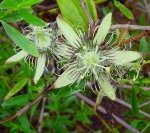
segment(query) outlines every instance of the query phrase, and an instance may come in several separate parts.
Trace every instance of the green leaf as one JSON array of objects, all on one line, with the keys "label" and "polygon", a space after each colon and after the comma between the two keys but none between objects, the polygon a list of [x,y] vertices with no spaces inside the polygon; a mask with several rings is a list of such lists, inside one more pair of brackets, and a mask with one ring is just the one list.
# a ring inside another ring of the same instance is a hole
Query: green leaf
[{"label": "green leaf", "polygon": [[17,7],[18,3],[17,4],[16,0],[3,0],[0,4],[0,9],[11,9]]},{"label": "green leaf", "polygon": [[93,0],[87,0],[85,1],[91,15],[94,21],[96,22],[97,18],[97,12],[95,4]]},{"label": "green leaf", "polygon": [[145,14],[143,14],[140,16],[139,23],[141,25],[146,25]]},{"label": "green leaf", "polygon": [[40,26],[40,27],[45,26],[46,23],[44,21],[37,17],[23,10],[19,10],[20,17],[21,16],[22,16],[24,20],[33,25]]},{"label": "green leaf", "polygon": [[149,77],[145,78],[147,77],[143,78],[139,80],[140,84],[146,84],[146,85],[150,84],[150,78]]},{"label": "green leaf", "polygon": [[99,4],[109,1],[107,0],[95,0],[96,5],[97,4]]},{"label": "green leaf", "polygon": [[129,19],[134,19],[134,17],[131,11],[124,5],[119,2],[120,1],[114,0],[114,3],[117,8],[119,8],[120,11]]},{"label": "green leaf", "polygon": [[20,96],[13,97],[10,99],[3,102],[2,105],[4,107],[17,106],[24,105],[29,102],[29,96],[27,95],[18,95]]},{"label": "green leaf", "polygon": [[0,19],[5,13],[5,11],[1,10],[0,11]]},{"label": "green leaf", "polygon": [[86,32],[88,29],[88,19],[84,11],[81,7],[80,2],[80,0],[57,0],[58,5],[61,11],[63,18],[69,23],[73,26],[82,26]]},{"label": "green leaf", "polygon": [[36,104],[32,106],[30,116],[31,119],[36,112],[38,106],[40,102],[37,102]]},{"label": "green leaf", "polygon": [[[21,15],[20,14],[20,10],[18,10],[14,11],[6,12],[7,13],[3,12],[2,16],[0,13],[0,19],[5,22],[14,22],[21,21],[23,19]],[[26,7],[21,9],[22,10],[25,12],[27,12],[31,14],[33,13],[33,9],[30,7]]]},{"label": "green leaf", "polygon": [[22,7],[29,6],[42,2],[44,0],[22,0],[20,4],[19,3],[19,7]]},{"label": "green leaf", "polygon": [[8,24],[2,21],[2,24],[7,34],[15,43],[15,44],[30,54],[36,57],[40,56],[39,55],[38,51],[35,45],[30,41],[23,35],[17,30]]},{"label": "green leaf", "polygon": [[21,124],[21,126],[26,132],[30,133],[30,123],[26,115],[24,113],[22,116],[18,117],[17,118]]},{"label": "green leaf", "polygon": [[28,80],[28,78],[24,79],[23,79],[16,84],[8,93],[5,97],[4,99],[7,100],[10,98],[22,89],[23,89],[23,88],[27,82]]},{"label": "green leaf", "polygon": [[19,14],[18,12],[11,12],[11,13],[5,16],[2,16],[2,20],[6,22],[15,22],[23,20],[22,19],[22,18]]},{"label": "green leaf", "polygon": [[140,50],[139,48],[140,52],[148,52],[149,50],[148,44],[145,37],[143,37],[140,41]]},{"label": "green leaf", "polygon": [[148,90],[144,90],[143,88],[136,85],[136,92],[137,92],[145,96],[150,96],[150,91]]},{"label": "green leaf", "polygon": [[135,86],[133,86],[132,91],[132,107],[133,113],[135,116],[139,114],[139,105],[137,95],[137,87]]}]

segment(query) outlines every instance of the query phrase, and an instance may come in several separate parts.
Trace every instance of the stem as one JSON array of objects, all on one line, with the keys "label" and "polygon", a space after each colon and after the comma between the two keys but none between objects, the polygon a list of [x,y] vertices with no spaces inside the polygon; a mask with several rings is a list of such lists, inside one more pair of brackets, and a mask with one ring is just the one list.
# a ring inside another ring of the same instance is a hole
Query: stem
[{"label": "stem", "polygon": [[2,120],[0,120],[0,124],[1,124],[10,120],[12,120],[17,117],[20,116],[30,109],[31,107],[39,101],[47,94],[53,89],[53,84],[48,88],[44,89],[41,94],[32,101],[26,105],[18,111],[13,115],[10,116]]},{"label": "stem", "polygon": [[[128,129],[133,133],[140,133],[138,130],[132,127],[127,123],[120,118],[114,114],[112,112],[112,116],[116,122],[117,122],[124,127]],[[89,105],[93,107],[94,107],[95,103],[90,99],[79,93],[75,94],[78,98],[84,101]],[[103,107],[99,106],[98,105],[97,110],[105,114],[107,114],[107,112]]]},{"label": "stem", "polygon": [[108,130],[109,132],[113,132],[113,131],[109,125],[107,123],[97,112],[93,111],[98,118],[102,123]]},{"label": "stem", "polygon": [[150,26],[145,26],[137,25],[123,24],[119,24],[115,25],[112,25],[111,28],[113,30],[118,29],[122,29],[135,30],[150,30]]},{"label": "stem", "polygon": [[44,97],[42,101],[42,105],[40,114],[39,121],[38,133],[42,133],[42,123],[44,115],[44,110],[46,101],[46,97]]}]

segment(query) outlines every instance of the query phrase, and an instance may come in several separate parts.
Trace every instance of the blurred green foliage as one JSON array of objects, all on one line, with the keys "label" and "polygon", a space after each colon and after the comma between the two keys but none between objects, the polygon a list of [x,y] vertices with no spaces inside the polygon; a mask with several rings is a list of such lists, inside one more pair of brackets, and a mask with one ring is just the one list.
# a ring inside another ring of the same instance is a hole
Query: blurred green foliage
[{"label": "blurred green foliage", "polygon": [[[45,80],[42,78],[38,84],[34,85],[32,80],[34,71],[33,67],[33,71],[28,64],[19,63],[15,63],[7,65],[6,66],[5,62],[7,58],[14,54],[12,46],[13,42],[7,37],[3,29],[4,28],[11,39],[18,44],[18,46],[27,51],[31,54],[37,56],[38,52],[32,43],[28,40],[17,30],[10,25],[10,22],[24,23],[24,21],[30,24],[38,26],[42,26],[46,23],[43,20],[33,15],[34,10],[32,9],[33,5],[38,4],[42,0],[3,0],[0,4],[0,20],[4,27],[0,29],[0,104],[1,102],[0,111],[0,120],[15,113],[22,107],[28,103],[33,100],[42,92],[45,87]],[[49,93],[46,97],[45,111],[43,115],[43,120],[41,124],[44,133],[69,133],[82,132],[90,132],[101,133],[101,130],[108,131],[106,129],[102,129],[98,122],[99,129],[95,129],[93,123],[100,121],[97,119],[93,119],[94,114],[91,108],[82,101],[76,98],[73,94],[84,90],[84,80],[78,87],[72,86],[72,88],[68,87],[65,87],[59,90],[55,90],[50,95]],[[122,94],[122,98],[126,101],[132,105],[132,110],[121,109],[125,120],[131,125],[135,128],[141,131],[148,125],[150,124],[149,119],[146,118],[139,113],[140,104],[150,101],[150,90],[144,90],[145,86],[150,88],[150,76],[149,78],[150,68],[147,62],[147,66],[149,70],[148,73],[146,69],[142,70],[138,79],[134,82],[130,81],[122,81],[122,85],[127,84],[131,86],[131,90],[125,88],[117,91],[117,92]],[[39,120],[41,108],[41,103],[37,102],[28,112],[12,121],[8,121],[0,126],[0,132],[19,133],[17,132],[30,133],[36,133],[39,126]],[[84,27],[86,32],[88,28],[88,18],[83,10],[80,5],[80,0],[57,0],[58,5],[62,15],[71,25],[79,25]],[[108,2],[108,0],[94,0],[101,5],[97,5],[97,10],[92,0],[86,0],[87,5],[90,12],[95,22],[97,20],[97,16],[101,16],[101,15],[111,11],[115,14],[116,10],[119,9],[121,15],[116,17],[114,14],[113,22],[116,22],[115,18],[121,17],[122,13],[126,18],[133,19],[137,16],[130,11],[128,7],[116,0]],[[144,37],[139,41],[141,42],[136,42],[136,46],[135,49],[144,53],[150,51],[150,40]],[[145,14],[142,12],[136,21],[136,23],[142,25],[146,25],[148,22]],[[54,77],[50,72],[45,74],[46,82],[48,84],[52,82]],[[84,93],[94,100],[96,96],[87,90]],[[123,131],[121,126],[116,125],[114,132],[118,133]],[[146,105],[141,108],[148,113],[150,113],[150,106]],[[144,131],[147,133],[150,131],[150,126]],[[125,133],[130,133],[130,131],[126,129]],[[145,58],[149,61],[149,55]],[[149,74],[145,76],[145,71]],[[133,8],[130,7],[131,11]],[[51,4],[51,1],[48,2]]]}]

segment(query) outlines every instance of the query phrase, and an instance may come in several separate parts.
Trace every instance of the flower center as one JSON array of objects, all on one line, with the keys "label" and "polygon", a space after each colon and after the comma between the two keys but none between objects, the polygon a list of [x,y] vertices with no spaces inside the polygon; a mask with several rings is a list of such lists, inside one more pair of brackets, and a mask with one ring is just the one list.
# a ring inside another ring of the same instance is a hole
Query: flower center
[{"label": "flower center", "polygon": [[86,52],[83,57],[83,62],[86,67],[88,67],[92,68],[96,66],[98,63],[99,65],[99,58],[98,54],[93,51],[94,52]]},{"label": "flower center", "polygon": [[49,34],[49,33],[42,31],[38,31],[36,34],[36,39],[35,40],[36,42],[35,43],[38,48],[42,50],[44,49],[48,49],[48,48],[51,44],[52,39],[51,38]]}]

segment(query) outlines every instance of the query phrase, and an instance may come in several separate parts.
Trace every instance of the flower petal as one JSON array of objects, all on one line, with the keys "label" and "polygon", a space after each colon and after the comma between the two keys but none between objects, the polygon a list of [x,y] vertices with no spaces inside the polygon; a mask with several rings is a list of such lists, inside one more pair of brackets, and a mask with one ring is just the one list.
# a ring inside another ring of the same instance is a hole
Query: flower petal
[{"label": "flower petal", "polygon": [[39,56],[37,62],[36,71],[34,77],[34,83],[36,84],[41,77],[44,71],[46,60],[46,56],[43,54]]},{"label": "flower petal", "polygon": [[70,77],[70,71],[68,70],[71,70],[71,67],[68,67],[68,69],[65,69],[67,70],[63,72],[58,78],[55,82],[54,84],[54,88],[59,88],[64,87],[73,83],[76,81],[76,78],[74,78]]},{"label": "flower petal", "polygon": [[73,29],[68,23],[64,21],[62,17],[59,15],[56,20],[57,22],[57,24],[59,28],[65,37],[66,39],[69,43],[71,45],[74,47],[78,47],[75,45],[79,45],[78,42],[81,42],[80,38],[79,38]]},{"label": "flower petal", "polygon": [[24,58],[29,54],[23,50],[21,50],[21,51],[7,59],[5,63],[7,64],[19,61]]},{"label": "flower petal", "polygon": [[110,13],[106,15],[103,19],[99,27],[95,37],[94,39],[94,43],[96,43],[101,44],[104,40],[110,29],[111,25],[111,23],[112,13]]},{"label": "flower petal", "polygon": [[116,98],[115,90],[110,83],[106,78],[106,77],[101,75],[99,78],[99,84],[100,84],[102,91],[103,89],[104,95],[105,95],[111,99],[111,100],[115,100]]},{"label": "flower petal", "polygon": [[113,62],[117,65],[123,65],[127,63],[129,63],[136,60],[141,58],[142,56],[139,52],[133,51],[116,51],[112,54],[113,58],[114,61]]}]

